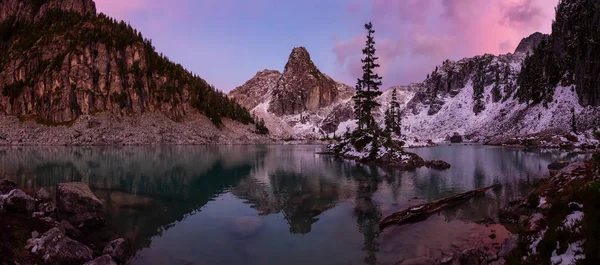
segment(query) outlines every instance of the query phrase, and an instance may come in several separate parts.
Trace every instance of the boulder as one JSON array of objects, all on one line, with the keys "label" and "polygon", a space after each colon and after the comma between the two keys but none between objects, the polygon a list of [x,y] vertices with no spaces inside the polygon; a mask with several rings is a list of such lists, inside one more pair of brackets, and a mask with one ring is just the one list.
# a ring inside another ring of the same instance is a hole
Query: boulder
[{"label": "boulder", "polygon": [[109,255],[112,259],[119,261],[123,261],[127,248],[127,242],[124,238],[119,238],[108,243],[104,249],[102,253],[105,255]]},{"label": "boulder", "polygon": [[35,202],[33,198],[21,190],[15,189],[4,195],[0,195],[0,210],[6,209],[6,210],[17,213],[25,213],[30,214],[34,212],[35,208]]},{"label": "boulder", "polygon": [[43,212],[47,215],[54,213],[56,211],[56,207],[54,203],[52,202],[46,202],[38,205],[38,211]]},{"label": "boulder", "polygon": [[78,242],[67,237],[60,229],[55,227],[51,229],[39,237],[27,240],[26,249],[30,250],[31,252],[40,256],[49,264],[82,264],[92,259],[93,257],[93,251],[86,246]]},{"label": "boulder", "polygon": [[450,164],[444,161],[440,160],[436,160],[434,161],[430,161],[426,162],[426,166],[434,169],[441,170],[445,170],[450,168],[451,166]]},{"label": "boulder", "polygon": [[72,238],[78,238],[82,236],[84,234],[79,229],[75,227],[66,220],[62,219],[64,220],[61,220],[59,227],[63,233]]},{"label": "boulder", "polygon": [[247,238],[252,236],[256,234],[262,225],[262,221],[260,218],[252,216],[245,216],[239,218],[234,221],[232,229],[233,234],[238,237],[243,238]]},{"label": "boulder", "polygon": [[111,255],[104,255],[102,256],[97,258],[84,264],[85,265],[117,265],[117,263],[109,256]]},{"label": "boulder", "polygon": [[71,183],[62,183],[58,185],[57,194],[57,206],[60,219],[61,218],[67,219],[67,221],[77,227],[84,227],[93,228],[103,225],[105,220],[105,215],[102,202],[92,193],[88,185],[84,183],[73,182]]},{"label": "boulder", "polygon": [[9,192],[13,190],[17,187],[16,183],[7,179],[2,178],[1,180],[0,178],[0,195],[9,193]]},{"label": "boulder", "polygon": [[47,202],[52,200],[50,193],[43,188],[39,188],[41,189],[36,193],[35,197],[36,201],[41,202]]}]

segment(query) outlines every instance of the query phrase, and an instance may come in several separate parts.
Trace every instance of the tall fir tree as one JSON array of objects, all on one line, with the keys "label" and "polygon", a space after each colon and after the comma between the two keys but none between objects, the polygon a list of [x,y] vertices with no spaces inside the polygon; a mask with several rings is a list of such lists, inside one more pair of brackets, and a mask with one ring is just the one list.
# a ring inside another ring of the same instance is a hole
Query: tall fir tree
[{"label": "tall fir tree", "polygon": [[371,130],[377,127],[376,126],[372,113],[373,109],[380,105],[374,99],[380,95],[379,87],[382,85],[381,77],[373,71],[380,66],[377,62],[378,58],[374,55],[376,51],[375,46],[374,35],[375,31],[371,22],[364,25],[367,32],[367,38],[365,47],[361,52],[366,56],[361,61],[363,64],[363,77],[358,79],[356,89],[356,95],[354,96],[355,106],[355,113],[358,119],[358,130]]}]

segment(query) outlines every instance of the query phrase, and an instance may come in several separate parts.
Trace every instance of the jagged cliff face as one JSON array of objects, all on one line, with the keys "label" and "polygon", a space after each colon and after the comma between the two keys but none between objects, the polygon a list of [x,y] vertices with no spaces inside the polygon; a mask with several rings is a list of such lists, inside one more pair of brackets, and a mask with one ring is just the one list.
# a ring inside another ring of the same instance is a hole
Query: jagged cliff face
[{"label": "jagged cliff face", "polygon": [[276,86],[272,93],[273,99],[270,106],[269,111],[279,116],[298,114],[306,110],[313,111],[330,105],[339,97],[338,84],[334,80],[322,73],[318,69],[311,60],[308,51],[303,47],[293,48],[283,73],[277,82]]},{"label": "jagged cliff face", "polygon": [[251,111],[254,115],[265,120],[266,125],[273,135],[284,138],[312,138],[325,133],[331,133],[337,130],[340,123],[354,118],[352,106],[349,102],[354,93],[354,89],[344,84],[337,82],[319,70],[311,60],[308,52],[304,47],[293,48],[282,74],[275,70],[266,70],[260,71],[243,85],[231,91],[228,96]]},{"label": "jagged cliff face", "polygon": [[521,41],[515,51],[515,53],[523,53],[521,54],[533,53],[534,49],[538,46],[540,45],[544,38],[548,36],[548,35],[540,33],[541,32],[536,32]]},{"label": "jagged cliff face", "polygon": [[34,1],[0,0],[0,92],[0,113],[18,116],[24,119],[33,119],[44,124],[59,124],[71,122],[81,116],[101,112],[108,112],[119,116],[141,114],[147,112],[160,112],[174,120],[181,120],[192,112],[205,113],[216,125],[220,124],[221,116],[248,123],[251,119],[249,113],[210,86],[202,79],[189,73],[181,65],[170,62],[167,58],[156,53],[150,41],[124,22],[118,22],[101,14],[96,16],[95,3],[90,0],[60,0]]},{"label": "jagged cliff face", "polygon": [[0,3],[0,23],[7,21],[14,21],[22,23],[29,23],[41,20],[43,16],[47,14],[49,11],[57,9],[69,12],[74,12],[83,16],[96,14],[96,10],[95,3],[91,0],[33,0],[29,1],[17,0],[2,0]]},{"label": "jagged cliff face", "polygon": [[249,80],[243,85],[236,88],[229,93],[229,97],[234,98],[239,104],[248,109],[253,109],[259,104],[268,100],[277,84],[277,81],[281,78],[281,73],[276,70],[270,70],[266,69],[256,73],[254,77]]}]

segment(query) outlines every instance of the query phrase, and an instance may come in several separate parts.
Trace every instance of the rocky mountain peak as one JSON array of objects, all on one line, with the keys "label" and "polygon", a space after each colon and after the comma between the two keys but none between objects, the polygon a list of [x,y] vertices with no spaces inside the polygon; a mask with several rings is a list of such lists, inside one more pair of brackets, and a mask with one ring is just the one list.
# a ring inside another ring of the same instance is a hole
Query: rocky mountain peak
[{"label": "rocky mountain peak", "polygon": [[96,7],[93,0],[40,0],[34,1],[12,0],[0,0],[0,24],[10,19],[14,19],[19,22],[25,23],[34,22],[38,20],[45,15],[48,11],[57,9],[68,12],[75,12],[85,16],[86,15],[96,15]]},{"label": "rocky mountain peak", "polygon": [[316,67],[312,61],[310,55],[305,47],[295,47],[292,51],[287,62],[285,67],[284,72],[293,71],[305,71],[311,69],[316,69]]},{"label": "rocky mountain peak", "polygon": [[529,36],[521,40],[521,41],[515,51],[515,53],[522,53],[524,54],[528,53],[532,53],[534,49],[538,46],[547,35],[539,32],[535,32]]},{"label": "rocky mountain peak", "polygon": [[338,97],[338,83],[326,75],[319,71],[310,58],[310,54],[305,47],[296,47],[292,51],[287,62],[283,73],[279,79],[273,93],[269,111],[279,116],[284,115],[291,115],[300,113],[306,110],[316,110],[331,105]]}]

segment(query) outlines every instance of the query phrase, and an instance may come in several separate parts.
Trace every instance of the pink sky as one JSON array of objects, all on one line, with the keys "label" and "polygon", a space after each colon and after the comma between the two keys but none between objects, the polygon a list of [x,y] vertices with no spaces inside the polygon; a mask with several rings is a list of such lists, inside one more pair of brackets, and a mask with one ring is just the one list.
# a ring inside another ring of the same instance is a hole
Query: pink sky
[{"label": "pink sky", "polygon": [[[320,69],[336,79],[352,85],[360,74],[361,49],[364,44],[364,30],[361,26],[369,20],[373,21],[376,31],[376,45],[382,68],[378,71],[384,76],[384,87],[422,81],[428,73],[445,59],[458,59],[486,53],[496,54],[513,52],[521,39],[537,31],[549,33],[557,0],[330,0],[322,2],[318,0],[255,0],[251,2],[243,0],[173,0],[169,1],[153,0],[96,0],[98,10],[116,18],[128,21],[153,40],[159,51],[226,91],[242,84],[259,70],[267,68],[281,71],[293,46],[305,46]],[[219,61],[216,65],[206,66],[198,61]]]}]

